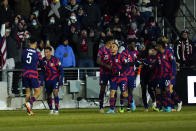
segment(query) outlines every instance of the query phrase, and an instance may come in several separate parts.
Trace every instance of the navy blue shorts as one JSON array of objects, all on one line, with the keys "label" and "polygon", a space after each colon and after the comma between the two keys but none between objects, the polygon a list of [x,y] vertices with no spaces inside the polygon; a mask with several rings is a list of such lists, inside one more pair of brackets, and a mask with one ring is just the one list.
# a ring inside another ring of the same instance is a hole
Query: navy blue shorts
[{"label": "navy blue shorts", "polygon": [[22,77],[22,86],[26,88],[39,88],[40,86],[40,84],[38,78],[32,78],[26,77]]},{"label": "navy blue shorts", "polygon": [[127,78],[125,79],[123,79],[119,81],[120,80],[116,81],[111,81],[110,88],[110,90],[117,90],[119,86],[122,93],[123,92],[127,91]]},{"label": "navy blue shorts", "polygon": [[108,81],[111,82],[111,75],[100,74],[100,85],[105,85],[105,87],[108,83]]},{"label": "navy blue shorts", "polygon": [[166,77],[160,79],[159,84],[159,86],[158,87],[162,89],[169,88],[169,87],[171,83],[171,77],[170,76],[166,76]]},{"label": "navy blue shorts", "polygon": [[46,93],[47,92],[51,92],[55,89],[59,89],[58,82],[57,80],[49,80],[45,82]]},{"label": "navy blue shorts", "polygon": [[135,76],[128,76],[127,79],[127,88],[133,88],[131,89],[136,88],[136,80]]}]

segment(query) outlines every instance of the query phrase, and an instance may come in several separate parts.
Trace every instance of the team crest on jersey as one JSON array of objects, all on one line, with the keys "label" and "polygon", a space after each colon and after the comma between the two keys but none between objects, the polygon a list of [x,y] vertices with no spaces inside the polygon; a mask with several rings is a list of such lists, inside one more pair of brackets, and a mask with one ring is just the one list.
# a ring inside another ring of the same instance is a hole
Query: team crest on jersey
[{"label": "team crest on jersey", "polygon": [[118,62],[118,60],[117,58],[115,62]]},{"label": "team crest on jersey", "polygon": [[105,54],[104,59],[107,60],[109,59],[107,54],[106,56]]},{"label": "team crest on jersey", "polygon": [[54,65],[52,62],[51,64],[52,68]]},{"label": "team crest on jersey", "polygon": [[163,59],[165,59],[166,58],[164,54]]},{"label": "team crest on jersey", "polygon": [[61,66],[61,62],[59,61],[58,65]]}]

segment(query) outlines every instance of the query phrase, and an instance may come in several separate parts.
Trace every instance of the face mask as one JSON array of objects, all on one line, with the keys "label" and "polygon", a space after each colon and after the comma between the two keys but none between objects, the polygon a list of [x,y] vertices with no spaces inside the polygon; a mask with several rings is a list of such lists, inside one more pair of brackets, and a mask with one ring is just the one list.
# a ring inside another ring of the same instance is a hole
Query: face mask
[{"label": "face mask", "polygon": [[33,27],[34,26],[38,24],[35,22],[32,23]]},{"label": "face mask", "polygon": [[74,23],[77,21],[76,16],[71,16],[70,18],[73,24]]},{"label": "face mask", "polygon": [[56,21],[52,19],[51,18],[50,23],[54,24],[55,22]]}]

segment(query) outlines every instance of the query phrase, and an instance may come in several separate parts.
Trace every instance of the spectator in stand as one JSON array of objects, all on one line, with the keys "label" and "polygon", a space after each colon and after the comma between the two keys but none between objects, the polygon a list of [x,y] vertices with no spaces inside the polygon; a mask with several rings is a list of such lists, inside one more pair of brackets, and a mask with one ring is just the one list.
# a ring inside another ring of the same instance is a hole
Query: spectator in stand
[{"label": "spectator in stand", "polygon": [[51,9],[48,14],[48,17],[54,16],[56,19],[56,20],[60,20],[60,15],[59,10],[61,6],[59,0],[53,0],[51,4],[50,5]]},{"label": "spectator in stand", "polygon": [[113,23],[109,24],[109,26],[111,29],[115,39],[122,40],[124,40],[124,32],[125,34],[123,26],[120,21],[119,15],[115,15],[114,18],[114,19]]},{"label": "spectator in stand", "polygon": [[[7,28],[6,31],[6,35],[7,51],[7,61],[6,65],[7,69],[12,69],[17,68],[15,69],[20,69],[22,64],[21,63],[22,51],[22,47],[19,47],[16,40],[15,36],[12,36],[12,33],[10,28]],[[18,93],[18,88],[20,76],[18,73],[14,72],[14,75],[13,72],[9,72],[7,77],[8,79],[8,95],[10,96],[14,96],[14,94],[18,94],[19,92]],[[14,82],[13,80],[14,78]]]},{"label": "spectator in stand", "polygon": [[151,41],[157,41],[157,40],[160,36],[161,31],[160,30],[159,26],[158,25],[155,21],[154,17],[150,17],[149,20],[148,24],[145,26],[143,31],[144,35],[145,43],[147,44]]},{"label": "spectator in stand", "polygon": [[77,42],[77,53],[79,65],[79,67],[94,67],[93,54],[93,47],[94,43],[93,38],[91,38],[89,37],[86,29],[83,29],[81,32],[80,36],[76,35],[74,35],[72,39],[73,39],[73,42],[74,40],[76,44]]},{"label": "spectator in stand", "polygon": [[134,21],[132,24],[131,22],[131,26],[128,32],[127,38],[130,39],[138,39],[140,37],[139,34],[139,30],[137,29],[137,25]]},{"label": "spectator in stand", "polygon": [[31,22],[31,25],[28,26],[28,30],[31,36],[32,36],[38,41],[39,41],[43,38],[41,38],[42,28],[37,19],[33,19]]},{"label": "spectator in stand", "polygon": [[186,30],[182,31],[181,33],[179,41],[178,39],[175,45],[175,53],[177,64],[177,65],[182,67],[186,66],[190,66],[192,61],[192,42],[189,38],[188,35],[188,31]]},{"label": "spectator in stand", "polygon": [[152,4],[151,0],[139,0],[140,10],[141,16],[143,19],[145,24],[146,21],[147,22],[152,15]]},{"label": "spectator in stand", "polygon": [[41,53],[42,58],[45,57],[44,51],[45,45],[43,40],[41,40],[38,46],[37,51]]},{"label": "spectator in stand", "polygon": [[83,22],[84,24],[84,19],[86,15],[84,11],[82,6],[80,6],[78,10],[77,17],[77,19],[80,24],[80,28],[84,28]]},{"label": "spectator in stand", "polygon": [[13,24],[12,25],[12,33],[13,39],[14,37],[17,41],[18,47],[22,47],[23,49],[27,47],[28,47],[28,44],[27,40],[28,40],[30,36],[28,31],[24,28],[25,24],[24,26],[22,22],[21,22],[19,17],[17,17],[19,16],[15,17],[15,20]]},{"label": "spectator in stand", "polygon": [[55,52],[55,57],[56,57],[61,61],[62,67],[75,67],[76,65],[75,56],[72,49],[69,45],[69,40],[67,38],[63,38],[63,41],[62,39],[63,44],[58,46]]},{"label": "spectator in stand", "polygon": [[10,8],[8,2],[8,0],[1,0],[0,5],[0,25],[5,24],[6,28],[11,26],[14,16],[13,12]]},{"label": "spectator in stand", "polygon": [[62,6],[59,11],[60,11],[61,20],[62,24],[65,23],[66,23],[67,19],[67,17],[68,19],[72,12],[73,14],[73,11],[76,15],[78,9],[79,5],[78,5],[76,0],[70,0],[70,3],[66,6],[64,7]]},{"label": "spectator in stand", "polygon": [[86,13],[86,17],[85,17],[83,22],[85,23],[81,23],[85,26],[85,29],[89,29],[88,30],[97,28],[97,24],[100,22],[101,18],[101,13],[99,8],[94,2],[94,0],[88,0],[88,3],[84,5],[84,12]]},{"label": "spectator in stand", "polygon": [[48,39],[52,44],[52,46],[56,48],[57,47],[59,42],[60,42],[60,38],[62,35],[61,31],[61,27],[60,26],[56,20],[56,18],[52,16],[51,16],[49,20],[48,25],[46,25],[43,31],[43,35],[47,41]]}]

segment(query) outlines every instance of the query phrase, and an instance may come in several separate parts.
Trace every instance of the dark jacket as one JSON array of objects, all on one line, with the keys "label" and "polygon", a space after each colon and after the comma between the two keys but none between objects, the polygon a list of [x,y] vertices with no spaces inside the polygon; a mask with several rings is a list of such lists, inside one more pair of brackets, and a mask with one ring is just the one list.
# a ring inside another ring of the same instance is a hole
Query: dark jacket
[{"label": "dark jacket", "polygon": [[9,6],[8,5],[7,11],[4,6],[0,6],[0,25],[1,25],[6,22],[10,22],[10,24],[13,20],[14,15],[12,10],[11,10]]}]

